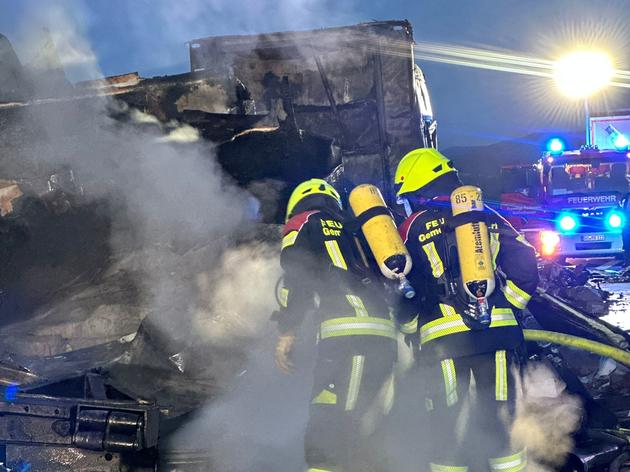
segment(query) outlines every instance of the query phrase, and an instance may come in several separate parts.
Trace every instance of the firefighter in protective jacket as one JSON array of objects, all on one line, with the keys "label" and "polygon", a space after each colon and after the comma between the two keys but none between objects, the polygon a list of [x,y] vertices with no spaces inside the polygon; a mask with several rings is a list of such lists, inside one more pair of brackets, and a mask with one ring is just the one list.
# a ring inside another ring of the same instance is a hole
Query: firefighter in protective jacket
[{"label": "firefighter in protective jacket", "polygon": [[[526,467],[526,451],[510,450],[507,425],[503,417],[513,411],[515,397],[515,364],[519,362],[516,353],[523,345],[523,333],[514,312],[525,308],[537,286],[538,274],[534,249],[500,216],[485,206],[480,213],[488,228],[492,283],[497,286],[485,302],[490,318],[484,325],[476,319],[475,304],[453,295],[452,284],[460,271],[451,198],[451,194],[462,185],[451,161],[434,149],[417,149],[404,156],[397,168],[395,179],[397,196],[405,208],[408,218],[398,229],[412,257],[413,267],[408,277],[418,293],[414,300],[402,307],[400,316],[403,329],[421,347],[417,356],[426,388],[425,403],[431,423],[431,430],[437,446],[432,449],[429,468],[434,472],[464,472],[468,470],[489,470],[499,472],[518,472]],[[477,395],[465,430],[462,434],[456,425],[473,376]]]},{"label": "firefighter in protective jacket", "polygon": [[347,471],[358,442],[362,416],[376,401],[391,402],[393,391],[393,366],[396,354],[396,327],[387,304],[382,282],[368,265],[355,235],[349,230],[339,195],[331,185],[321,179],[312,179],[297,186],[289,200],[282,242],[281,260],[284,276],[278,296],[281,309],[274,314],[280,333],[276,347],[276,364],[283,371],[291,370],[290,354],[298,328],[307,313],[313,312],[317,321],[317,356],[309,419],[305,436],[305,458],[310,472]]}]

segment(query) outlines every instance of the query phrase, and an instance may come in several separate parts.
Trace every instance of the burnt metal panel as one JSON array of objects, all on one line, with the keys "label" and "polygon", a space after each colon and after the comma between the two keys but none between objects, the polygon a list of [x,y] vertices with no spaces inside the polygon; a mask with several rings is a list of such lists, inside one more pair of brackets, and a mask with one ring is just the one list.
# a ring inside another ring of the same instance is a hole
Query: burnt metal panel
[{"label": "burnt metal panel", "polygon": [[22,415],[6,415],[0,416],[0,443],[28,443],[70,445],[73,443],[72,438],[72,422],[68,419],[58,419],[20,414]]},{"label": "burnt metal panel", "polygon": [[0,34],[0,103],[5,102],[23,101],[31,97],[33,93],[32,84],[28,81],[24,70],[10,42],[4,35]]},{"label": "burnt metal panel", "polygon": [[0,444],[28,443],[33,444],[65,444],[93,450],[126,451],[140,450],[157,446],[158,435],[159,409],[154,405],[128,401],[105,399],[79,399],[20,393],[12,401],[0,401]]},{"label": "burnt metal panel", "polygon": [[46,447],[23,445],[12,445],[6,448],[6,456],[7,466],[14,470],[22,470],[56,472],[119,472],[123,471],[134,472],[156,472],[156,451],[150,451],[140,454],[132,454],[88,451],[71,447]]},{"label": "burnt metal panel", "polygon": [[[370,167],[370,178],[380,177],[377,182],[391,201],[391,177],[400,158],[410,150],[424,145],[421,110],[417,103],[423,98],[414,81],[413,37],[410,24],[405,21],[367,23],[354,26],[310,31],[278,33],[249,36],[232,36],[196,39],[189,43],[191,70],[217,76],[232,76],[248,90],[248,99],[255,103],[256,111],[276,116],[281,126],[286,115],[291,115],[297,129],[332,139],[340,148],[344,165],[348,156],[348,165],[343,166],[346,181],[360,182],[364,172],[353,174],[359,154],[362,165]],[[286,102],[283,84],[288,84],[292,94],[291,111],[281,109]],[[350,110],[361,108],[363,113],[354,115]]]}]

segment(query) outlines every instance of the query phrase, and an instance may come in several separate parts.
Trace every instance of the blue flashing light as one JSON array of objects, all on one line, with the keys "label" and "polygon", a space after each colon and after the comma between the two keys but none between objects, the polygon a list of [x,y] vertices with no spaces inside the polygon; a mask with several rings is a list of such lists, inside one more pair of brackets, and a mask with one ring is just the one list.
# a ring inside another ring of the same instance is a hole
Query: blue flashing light
[{"label": "blue flashing light", "polygon": [[17,397],[17,393],[19,392],[19,387],[16,385],[10,385],[5,388],[4,396],[5,400],[10,402],[15,401]]},{"label": "blue flashing light", "polygon": [[558,155],[563,153],[565,149],[565,143],[562,139],[558,138],[551,138],[547,143],[547,149],[551,155]]},{"label": "blue flashing light", "polygon": [[557,220],[557,224],[560,231],[564,233],[569,233],[576,230],[578,226],[579,221],[577,215],[567,213],[559,215]]},{"label": "blue flashing light", "polygon": [[626,220],[625,216],[621,211],[614,210],[607,214],[605,221],[606,225],[609,230],[621,230],[625,225]]},{"label": "blue flashing light", "polygon": [[615,138],[613,142],[614,147],[619,151],[627,151],[630,146],[630,142],[627,137],[623,134],[619,133]]}]

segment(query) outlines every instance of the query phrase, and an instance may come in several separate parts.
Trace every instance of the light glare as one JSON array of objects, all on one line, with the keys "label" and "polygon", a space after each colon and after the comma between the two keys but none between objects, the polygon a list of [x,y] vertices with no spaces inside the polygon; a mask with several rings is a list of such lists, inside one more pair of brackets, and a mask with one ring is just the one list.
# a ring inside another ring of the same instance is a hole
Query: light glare
[{"label": "light glare", "polygon": [[575,216],[566,214],[562,216],[561,216],[558,222],[560,229],[567,232],[574,230],[577,226],[577,220]]},{"label": "light glare", "polygon": [[608,223],[609,221],[609,225],[613,228],[618,228],[622,225],[622,221],[621,217],[617,214],[612,214],[609,218]]},{"label": "light glare", "polygon": [[615,139],[614,141],[614,145],[616,149],[621,150],[625,150],[630,146],[630,142],[626,136],[622,134],[619,134]]},{"label": "light glare", "polygon": [[611,230],[618,230],[624,227],[625,223],[625,215],[620,212],[614,210],[608,214],[606,219],[606,223],[607,227]]},{"label": "light glare", "polygon": [[540,235],[541,245],[541,251],[544,256],[549,256],[554,254],[558,245],[560,242],[560,237],[556,232],[552,231],[541,231]]},{"label": "light glare", "polygon": [[548,143],[547,147],[549,152],[553,154],[560,154],[564,151],[565,145],[563,141],[561,139],[557,138],[552,138]]},{"label": "light glare", "polygon": [[611,59],[605,54],[595,51],[579,51],[570,54],[557,61],[554,67],[554,77],[556,84],[562,93],[572,98],[587,98],[610,83],[615,71]]}]

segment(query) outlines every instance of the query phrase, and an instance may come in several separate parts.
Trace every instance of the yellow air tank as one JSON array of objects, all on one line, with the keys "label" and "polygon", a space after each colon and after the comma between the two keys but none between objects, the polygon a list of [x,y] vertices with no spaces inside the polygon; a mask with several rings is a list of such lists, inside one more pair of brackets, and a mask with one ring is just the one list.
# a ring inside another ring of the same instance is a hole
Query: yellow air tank
[{"label": "yellow air tank", "polygon": [[411,258],[401,238],[391,215],[378,188],[369,184],[362,184],[353,189],[349,196],[349,203],[355,216],[360,221],[362,231],[373,255],[383,275],[389,279],[399,281],[398,290],[407,298],[413,298],[416,294],[406,278],[412,266]]},{"label": "yellow air tank", "polygon": [[[488,312],[487,298],[493,291],[495,287],[495,275],[493,267],[489,233],[486,221],[478,221],[474,221],[455,227],[455,233],[462,283],[462,287],[468,296],[477,302],[477,313],[481,322],[485,324],[490,322],[490,316]],[[481,189],[474,186],[461,186],[451,193],[451,205],[454,217],[468,212],[484,212],[484,207]]]}]

